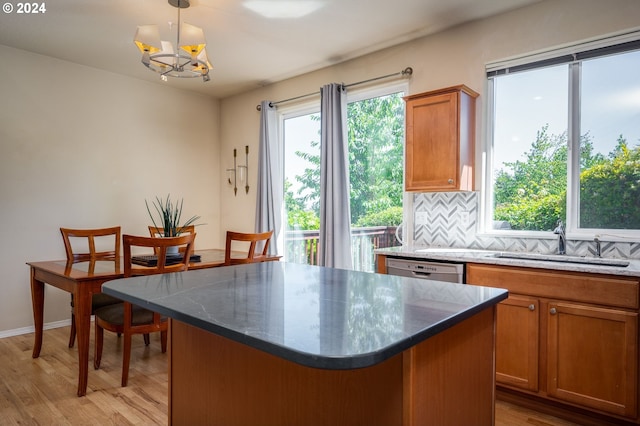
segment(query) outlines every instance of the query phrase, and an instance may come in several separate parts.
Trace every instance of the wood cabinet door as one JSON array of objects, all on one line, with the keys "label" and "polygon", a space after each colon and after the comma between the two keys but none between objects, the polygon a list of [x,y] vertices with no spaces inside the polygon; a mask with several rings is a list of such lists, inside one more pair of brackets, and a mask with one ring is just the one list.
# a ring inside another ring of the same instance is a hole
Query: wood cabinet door
[{"label": "wood cabinet door", "polygon": [[496,346],[496,381],[499,383],[534,392],[538,392],[538,362],[539,340],[539,303],[538,299],[525,296],[510,295],[508,299],[497,305]]},{"label": "wood cabinet door", "polygon": [[621,310],[601,308],[593,306],[557,302],[549,303],[547,347],[548,364],[547,369],[547,395],[563,400],[615,414],[635,418],[637,413],[638,325],[638,314]]},{"label": "wood cabinet door", "polygon": [[458,153],[459,149],[458,136],[458,93],[452,92],[413,99],[407,102],[406,111],[406,190],[430,189],[453,190],[458,186]]},{"label": "wood cabinet door", "polygon": [[475,100],[479,95],[464,85],[461,85],[405,97],[406,105],[406,123],[405,190],[410,191],[453,191],[457,190],[470,191],[474,189],[473,175],[475,130]]}]

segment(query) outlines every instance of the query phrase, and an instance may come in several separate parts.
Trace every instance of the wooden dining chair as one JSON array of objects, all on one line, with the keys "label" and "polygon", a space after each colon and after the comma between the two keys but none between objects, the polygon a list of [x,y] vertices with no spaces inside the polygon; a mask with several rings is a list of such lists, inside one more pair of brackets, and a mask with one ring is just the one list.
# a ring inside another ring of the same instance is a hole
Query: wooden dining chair
[{"label": "wooden dining chair", "polygon": [[[148,226],[149,232],[151,237],[163,237],[164,239],[164,228],[152,226]],[[195,232],[195,225],[191,225],[180,228],[181,234],[181,235],[187,233],[194,234]],[[183,251],[185,247],[180,247],[180,250]],[[195,250],[195,245],[194,247],[194,252]]]},{"label": "wooden dining chair", "polygon": [[[114,227],[93,229],[84,229],[60,228],[65,248],[68,265],[79,262],[94,262],[100,260],[112,260],[119,261],[120,257],[120,250],[121,228],[118,226]],[[93,315],[96,310],[104,306],[122,302],[120,300],[111,296],[100,293],[92,295],[92,303],[91,312]],[[76,336],[76,325],[73,293],[71,295],[71,327],[68,347],[73,348]]]},{"label": "wooden dining chair", "polygon": [[[230,265],[261,262],[267,260],[267,253],[270,241],[273,231],[258,233],[244,233],[231,231],[227,231],[226,235],[225,256],[225,265]],[[247,255],[242,257],[236,255],[231,256],[239,251],[235,249],[240,245],[244,245],[245,249],[248,243]],[[262,249],[260,250],[261,245]]]},{"label": "wooden dining chair", "polygon": [[[145,345],[149,344],[148,334],[154,332],[161,332],[161,351],[166,353],[168,323],[167,318],[159,314],[128,302],[122,302],[115,305],[109,305],[95,311],[95,345],[94,366],[97,370],[100,366],[103,347],[104,330],[124,335],[122,374],[121,386],[127,386],[131,352],[131,341],[134,334],[145,334]],[[196,234],[192,233],[176,237],[159,238],[123,235],[123,250],[124,276],[128,277],[186,271],[189,265],[189,260],[193,250],[193,246]],[[134,263],[133,247],[151,248],[157,253],[155,266],[139,266]],[[174,246],[185,247],[179,259],[175,263],[167,261],[167,249]]]}]

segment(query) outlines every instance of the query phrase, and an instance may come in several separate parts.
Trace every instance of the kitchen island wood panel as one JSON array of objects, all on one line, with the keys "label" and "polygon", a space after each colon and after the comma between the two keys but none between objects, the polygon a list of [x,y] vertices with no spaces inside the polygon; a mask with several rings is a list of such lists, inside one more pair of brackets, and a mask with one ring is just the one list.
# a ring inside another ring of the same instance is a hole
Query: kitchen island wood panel
[{"label": "kitchen island wood panel", "polygon": [[171,322],[169,362],[170,400],[170,425],[211,424],[232,425],[384,425],[388,426],[449,425],[492,425],[494,421],[493,335],[494,309],[489,308],[467,320],[379,364],[366,368],[350,370],[329,370],[305,367],[175,320]]}]

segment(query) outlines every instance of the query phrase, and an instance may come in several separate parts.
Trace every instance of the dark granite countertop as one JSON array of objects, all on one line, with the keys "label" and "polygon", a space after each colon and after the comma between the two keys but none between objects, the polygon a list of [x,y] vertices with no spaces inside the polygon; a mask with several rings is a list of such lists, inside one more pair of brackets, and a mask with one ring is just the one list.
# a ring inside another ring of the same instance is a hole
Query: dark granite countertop
[{"label": "dark granite countertop", "polygon": [[145,307],[175,319],[305,366],[328,369],[354,369],[375,365],[507,298],[506,290],[376,274],[280,262],[261,263],[196,270],[179,273],[119,279],[103,284],[103,292]]}]

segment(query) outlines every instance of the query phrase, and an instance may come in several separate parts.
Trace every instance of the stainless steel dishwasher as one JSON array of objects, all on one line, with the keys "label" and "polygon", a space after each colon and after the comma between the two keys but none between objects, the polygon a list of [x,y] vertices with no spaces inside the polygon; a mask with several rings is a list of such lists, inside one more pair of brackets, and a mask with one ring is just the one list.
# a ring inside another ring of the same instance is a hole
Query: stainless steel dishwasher
[{"label": "stainless steel dishwasher", "polygon": [[456,283],[464,283],[464,273],[465,267],[464,263],[449,263],[434,261],[433,260],[425,261],[417,259],[402,259],[387,257],[386,262],[387,274],[392,275]]}]

